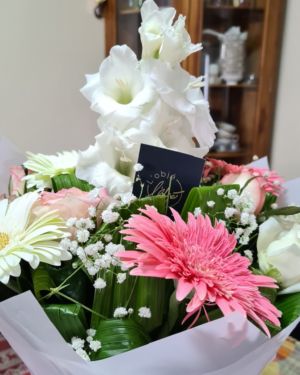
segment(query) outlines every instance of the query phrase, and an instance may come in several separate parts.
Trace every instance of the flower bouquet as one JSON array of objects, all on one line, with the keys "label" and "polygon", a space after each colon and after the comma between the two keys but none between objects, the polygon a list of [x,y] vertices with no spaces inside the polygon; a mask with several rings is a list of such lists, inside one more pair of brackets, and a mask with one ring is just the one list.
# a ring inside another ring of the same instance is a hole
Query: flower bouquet
[{"label": "flower bouquet", "polygon": [[82,152],[63,152],[56,155],[29,154],[22,166],[12,166],[8,197],[0,201],[0,279],[1,285],[0,330],[34,375],[77,374],[113,374],[121,369],[123,374],[241,374],[259,374],[297,323],[300,315],[300,207],[291,203],[300,203],[297,193],[297,181],[285,183],[277,173],[270,170],[264,158],[243,167],[204,157],[214,142],[216,128],[209,114],[209,106],[201,94],[202,79],[191,76],[179,65],[188,55],[201,49],[201,45],[192,43],[186,30],[184,17],[179,16],[174,23],[175,8],[159,9],[152,0],[146,0],[141,9],[142,23],[139,30],[143,48],[141,61],[127,46],[115,46],[100,67],[99,73],[89,76],[82,92],[91,103],[91,108],[100,114],[98,122],[100,130],[94,145]]}]

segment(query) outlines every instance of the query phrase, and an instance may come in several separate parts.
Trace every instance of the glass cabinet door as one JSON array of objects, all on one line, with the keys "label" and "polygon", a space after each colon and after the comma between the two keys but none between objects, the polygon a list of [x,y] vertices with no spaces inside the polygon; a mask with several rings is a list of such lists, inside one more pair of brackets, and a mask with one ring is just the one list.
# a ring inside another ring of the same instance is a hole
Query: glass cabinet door
[{"label": "glass cabinet door", "polygon": [[206,94],[210,103],[212,115],[217,124],[219,131],[213,150],[213,156],[229,158],[237,158],[250,159],[252,155],[253,129],[255,122],[260,78],[261,56],[263,41],[265,14],[264,1],[246,0],[204,0],[202,37],[203,51],[201,58],[201,71],[207,78]]}]

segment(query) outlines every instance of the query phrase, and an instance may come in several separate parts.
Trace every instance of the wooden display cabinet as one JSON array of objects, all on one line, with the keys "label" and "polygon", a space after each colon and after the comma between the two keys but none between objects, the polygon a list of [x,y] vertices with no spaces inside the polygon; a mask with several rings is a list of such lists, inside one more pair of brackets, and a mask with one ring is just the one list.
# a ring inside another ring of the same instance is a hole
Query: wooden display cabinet
[{"label": "wooden display cabinet", "polygon": [[[240,146],[238,150],[233,151],[211,152],[211,156],[224,159],[238,163],[245,163],[250,161],[253,155],[263,156],[270,154],[274,113],[284,16],[286,0],[159,0],[155,2],[160,6],[174,6],[178,12],[186,16],[186,24],[193,42],[202,41],[204,48],[201,53],[191,55],[182,65],[193,75],[198,76],[204,73],[204,56],[209,55],[212,62],[217,63],[218,40],[203,33],[203,29],[212,29],[222,33],[232,26],[239,26],[241,30],[249,32],[246,44],[245,78],[235,85],[230,86],[223,81],[208,86],[209,101],[213,118],[216,122],[220,121],[230,123],[236,126],[239,137]],[[108,54],[111,47],[116,44],[128,44],[140,57],[141,47],[138,30],[141,21],[138,6],[138,0],[107,0],[105,12],[106,24],[106,53]],[[255,79],[247,81],[247,76]]]}]

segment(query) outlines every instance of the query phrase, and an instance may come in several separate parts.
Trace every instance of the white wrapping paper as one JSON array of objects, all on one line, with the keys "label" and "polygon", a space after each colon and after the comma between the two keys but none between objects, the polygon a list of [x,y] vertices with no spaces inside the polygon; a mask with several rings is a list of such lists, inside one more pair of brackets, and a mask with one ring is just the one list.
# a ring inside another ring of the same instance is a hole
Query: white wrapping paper
[{"label": "white wrapping paper", "polygon": [[0,136],[0,193],[7,193],[8,188],[9,174],[9,170],[11,166],[15,165],[19,165],[23,163],[25,158],[24,154],[21,153],[7,138]]},{"label": "white wrapping paper", "polygon": [[65,342],[48,318],[30,291],[0,303],[0,330],[17,353],[25,363],[33,375],[106,375],[122,373],[122,375],[252,375],[258,375],[268,362],[272,360],[280,346],[294,328],[298,320],[272,339],[268,339],[262,332],[238,313],[234,313],[226,317],[152,343],[132,351],[101,361],[86,363]]}]

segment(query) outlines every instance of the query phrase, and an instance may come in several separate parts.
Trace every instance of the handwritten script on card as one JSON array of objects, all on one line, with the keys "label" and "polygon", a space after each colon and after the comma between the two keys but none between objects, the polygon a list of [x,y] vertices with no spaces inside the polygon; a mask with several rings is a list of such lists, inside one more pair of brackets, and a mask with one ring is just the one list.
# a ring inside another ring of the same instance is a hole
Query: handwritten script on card
[{"label": "handwritten script on card", "polygon": [[199,186],[203,171],[204,165],[204,159],[199,158],[186,154],[153,146],[142,144],[141,146],[138,163],[142,164],[143,169],[136,174],[133,190],[133,194],[139,197],[159,195],[167,195],[169,200],[169,207],[175,208],[178,211],[180,211],[191,188],[195,186]]}]

